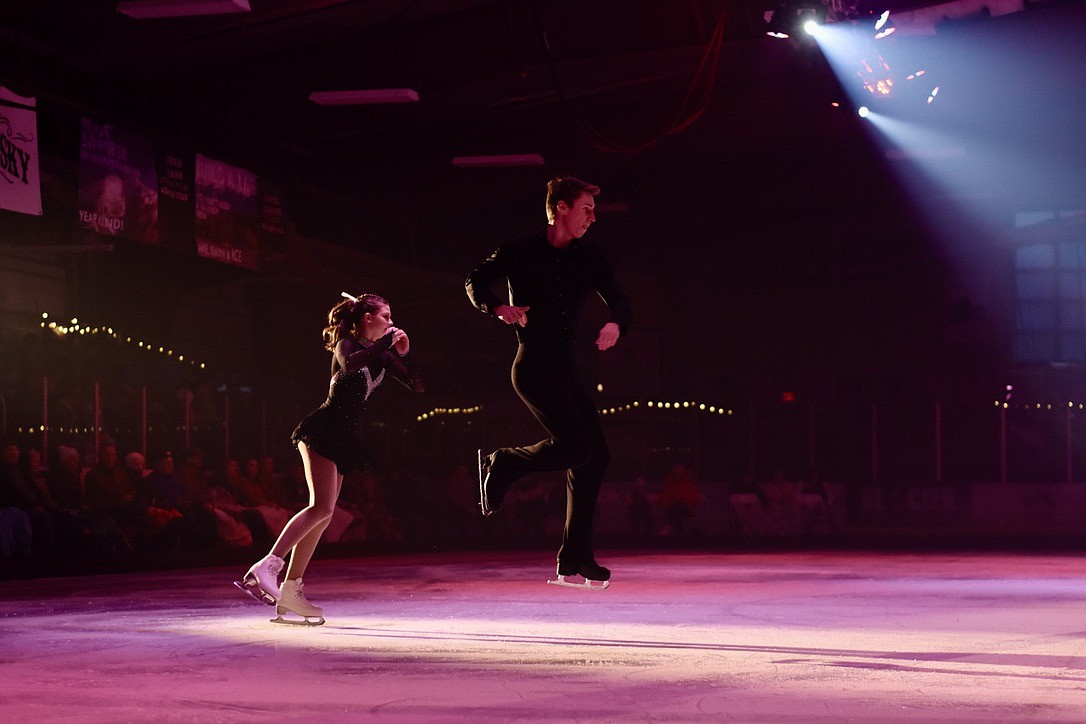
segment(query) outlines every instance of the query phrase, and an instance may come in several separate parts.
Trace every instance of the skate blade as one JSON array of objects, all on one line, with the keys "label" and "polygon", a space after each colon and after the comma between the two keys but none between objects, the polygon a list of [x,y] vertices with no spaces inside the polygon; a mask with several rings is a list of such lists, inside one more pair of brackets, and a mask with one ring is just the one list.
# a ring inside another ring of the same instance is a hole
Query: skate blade
[{"label": "skate blade", "polygon": [[482,514],[485,518],[491,515],[495,512],[488,507],[485,490],[485,479],[488,471],[485,469],[483,452],[481,449],[477,451],[477,464],[479,487],[479,502]]},{"label": "skate blade", "polygon": [[569,579],[577,577],[570,576],[558,575],[556,580],[546,580],[548,584],[582,589],[597,590],[603,590],[609,588],[610,580],[602,581],[597,581],[589,579],[585,579],[581,582]]},{"label": "skate blade", "polygon": [[254,582],[250,583],[249,581],[243,580],[241,581],[234,581],[233,584],[240,590],[247,594],[250,598],[259,603],[270,605],[275,605],[276,601],[273,597],[262,589]]},{"label": "skate blade", "polygon": [[324,616],[314,617],[311,616],[300,619],[286,618],[286,614],[278,614],[276,618],[270,620],[271,623],[297,626],[306,626],[310,627],[323,625],[325,622]]}]

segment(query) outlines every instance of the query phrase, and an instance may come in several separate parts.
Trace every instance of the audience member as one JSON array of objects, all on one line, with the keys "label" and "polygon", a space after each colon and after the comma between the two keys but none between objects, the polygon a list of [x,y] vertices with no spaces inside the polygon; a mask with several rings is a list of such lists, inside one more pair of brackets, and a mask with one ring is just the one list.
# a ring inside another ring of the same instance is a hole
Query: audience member
[{"label": "audience member", "polygon": [[638,540],[651,539],[654,533],[653,524],[652,505],[650,500],[647,482],[643,476],[637,476],[630,492],[626,497],[630,533]]},{"label": "audience member", "polygon": [[[61,552],[70,553],[84,552],[88,550],[94,551],[106,546],[98,546],[93,537],[95,532],[82,486],[80,454],[76,449],[61,444],[58,448],[58,464],[49,468],[48,485],[58,507],[54,515],[58,548]],[[120,533],[116,531],[109,537],[116,538]]]},{"label": "audience member", "polygon": [[52,498],[43,494],[26,472],[29,466],[23,459],[18,445],[12,441],[4,446],[0,462],[0,475],[5,479],[0,485],[12,491],[12,498],[15,506],[26,512],[30,520],[32,532],[32,553],[36,555],[49,556],[54,555],[56,551],[55,525],[52,514],[47,507]]},{"label": "audience member", "polygon": [[220,543],[230,548],[251,546],[254,542],[252,533],[245,521],[246,510],[237,504],[232,493],[226,487],[215,485],[208,489],[207,499],[209,508],[215,517],[217,538]]},{"label": "audience member", "polygon": [[[280,514],[268,503],[265,495],[258,485],[241,474],[240,462],[236,459],[232,458],[227,461],[221,472],[212,477],[211,487],[213,504],[222,500],[222,494],[216,492],[215,487],[223,488],[230,493],[240,519],[249,530],[254,544],[261,546],[270,546],[291,515],[284,508]],[[277,532],[273,535],[272,530],[273,526]]]},{"label": "audience member", "polygon": [[177,527],[181,545],[188,548],[205,548],[213,546],[216,539],[216,518],[205,501],[195,497],[175,471],[174,459],[170,450],[163,450],[155,456],[152,472],[147,476],[147,482],[154,495],[154,506],[167,511],[175,511],[179,520]]},{"label": "audience member", "polygon": [[190,448],[185,452],[185,457],[177,473],[187,492],[191,504],[196,505],[208,502],[208,476],[204,468],[203,453],[199,448]]},{"label": "audience member", "polygon": [[658,498],[658,505],[662,509],[665,523],[661,531],[662,536],[676,535],[680,536],[686,534],[686,524],[693,516],[702,499],[702,495],[695,482],[692,471],[681,463],[676,463],[665,476],[663,486]]},{"label": "audience member", "polygon": [[36,531],[29,511],[38,506],[30,484],[18,469],[19,453],[19,446],[14,441],[5,441],[0,452],[0,535],[0,555],[9,556],[30,556],[34,552],[35,536]]},{"label": "audience member", "polygon": [[129,479],[129,483],[134,493],[134,498],[141,507],[145,508],[151,504],[153,495],[146,481],[147,472],[145,465],[145,458],[142,453],[135,451],[126,454],[124,460],[124,470]]},{"label": "audience member", "polygon": [[61,509],[73,512],[85,512],[88,508],[81,477],[81,458],[77,449],[63,445],[59,445],[58,450],[59,464],[49,470],[49,483],[51,491]]},{"label": "audience member", "polygon": [[83,477],[83,488],[96,538],[115,552],[133,551],[133,538],[142,525],[145,509],[140,509],[128,474],[118,463],[118,455],[115,442],[107,439],[100,444],[96,463]]}]

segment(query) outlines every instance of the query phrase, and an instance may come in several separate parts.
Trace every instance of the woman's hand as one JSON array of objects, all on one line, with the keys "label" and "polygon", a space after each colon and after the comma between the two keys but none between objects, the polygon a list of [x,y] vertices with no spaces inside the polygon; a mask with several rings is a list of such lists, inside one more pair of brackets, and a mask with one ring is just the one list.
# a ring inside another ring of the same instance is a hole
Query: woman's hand
[{"label": "woman's hand", "polygon": [[407,333],[403,330],[394,326],[390,326],[387,333],[392,335],[392,342],[391,346],[400,356],[404,356],[409,352],[410,346],[410,342]]}]

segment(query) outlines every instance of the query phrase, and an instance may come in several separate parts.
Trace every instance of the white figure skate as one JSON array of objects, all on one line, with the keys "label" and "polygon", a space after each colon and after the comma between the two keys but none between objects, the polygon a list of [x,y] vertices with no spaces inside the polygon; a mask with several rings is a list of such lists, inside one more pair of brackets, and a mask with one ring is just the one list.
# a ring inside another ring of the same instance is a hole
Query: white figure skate
[{"label": "white figure skate", "polygon": [[[323,609],[309,602],[304,596],[302,578],[284,581],[276,607],[277,618],[271,619],[271,623],[276,623],[292,625],[317,626],[324,624]],[[300,616],[301,620],[286,617],[290,614]]]},{"label": "white figure skate", "polygon": [[234,581],[234,585],[258,602],[274,606],[280,595],[280,590],[278,584],[278,576],[285,564],[284,560],[277,556],[270,554],[251,567],[241,581]]}]

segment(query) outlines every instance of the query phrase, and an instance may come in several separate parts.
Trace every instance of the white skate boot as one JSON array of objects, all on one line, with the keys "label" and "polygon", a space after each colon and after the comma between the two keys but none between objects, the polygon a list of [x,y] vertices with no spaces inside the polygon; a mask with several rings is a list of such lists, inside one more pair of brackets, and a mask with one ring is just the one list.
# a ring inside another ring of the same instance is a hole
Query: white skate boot
[{"label": "white skate boot", "polygon": [[235,581],[234,585],[258,601],[273,606],[280,597],[280,589],[278,583],[278,576],[285,564],[283,559],[270,553],[251,567],[241,581]]},{"label": "white skate boot", "polygon": [[[324,624],[323,609],[309,602],[304,596],[302,578],[284,581],[276,606],[277,618],[271,619],[271,623],[316,626]],[[294,614],[302,617],[302,620],[284,617],[288,614]]]}]

